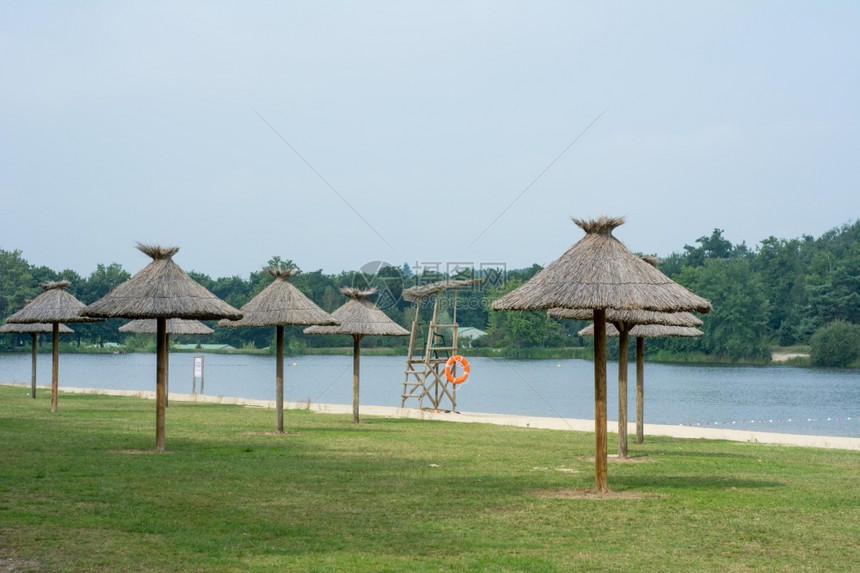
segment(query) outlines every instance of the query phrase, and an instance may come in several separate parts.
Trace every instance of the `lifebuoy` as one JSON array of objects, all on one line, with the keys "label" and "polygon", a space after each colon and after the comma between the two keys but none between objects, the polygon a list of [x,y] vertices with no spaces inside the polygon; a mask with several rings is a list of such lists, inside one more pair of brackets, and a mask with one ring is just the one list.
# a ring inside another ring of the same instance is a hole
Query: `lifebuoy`
[{"label": "lifebuoy", "polygon": [[[470,366],[467,360],[462,355],[453,355],[447,360],[444,371],[446,379],[456,385],[463,383],[468,378],[470,371]],[[451,372],[451,368],[456,362],[462,366],[463,372],[460,376],[454,377]]]}]

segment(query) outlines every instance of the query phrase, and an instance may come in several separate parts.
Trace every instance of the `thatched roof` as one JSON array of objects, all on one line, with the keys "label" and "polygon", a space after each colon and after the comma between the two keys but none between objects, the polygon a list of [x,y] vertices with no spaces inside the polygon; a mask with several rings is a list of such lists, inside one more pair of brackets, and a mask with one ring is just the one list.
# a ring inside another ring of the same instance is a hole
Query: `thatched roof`
[{"label": "thatched roof", "polygon": [[634,254],[612,235],[612,230],[624,222],[624,218],[611,218],[603,216],[595,220],[574,220],[587,234],[558,259],[551,263],[523,285],[492,303],[493,310],[543,310],[555,308],[583,309],[650,310],[668,312],[689,311],[708,312],[711,308],[710,302],[692,293]]},{"label": "thatched roof", "polygon": [[[703,332],[697,328],[680,326],[672,326],[653,324],[647,325],[641,324],[633,327],[629,332],[630,337],[656,338],[673,337],[699,337],[703,336]],[[606,328],[606,336],[615,337],[619,336],[619,332],[614,325],[607,323]],[[594,336],[593,324],[582,329],[577,333],[581,336]]]},{"label": "thatched roof", "polygon": [[[632,325],[646,325],[655,324],[668,326],[697,327],[703,324],[702,320],[688,312],[663,312],[636,310],[624,310],[606,309],[606,322],[622,322]],[[547,313],[548,317],[576,320],[592,320],[594,311],[582,309],[550,309]]]},{"label": "thatched roof", "polygon": [[44,291],[23,308],[6,319],[6,323],[42,323],[65,322],[92,322],[99,319],[85,317],[80,314],[87,306],[63,289],[70,284],[68,280],[49,282],[40,284]]},{"label": "thatched roof", "polygon": [[[186,319],[171,318],[166,320],[166,329],[168,334],[188,335],[193,334],[210,334],[214,332],[213,329],[199,321]],[[156,319],[135,319],[119,327],[120,332],[134,333],[153,334],[157,334],[157,323]]]},{"label": "thatched roof", "polygon": [[[688,327],[697,327],[703,324],[702,320],[688,312],[662,312],[642,310],[626,310],[606,309],[606,321],[613,323],[625,323],[630,326],[637,325],[658,325]],[[546,311],[548,316],[554,318],[588,321],[593,319],[593,311],[589,309],[567,309],[557,308]],[[655,267],[660,263],[660,259],[652,256],[643,256],[642,260]]]},{"label": "thatched roof", "polygon": [[337,321],[313,302],[289,281],[295,269],[268,268],[267,271],[276,279],[239,310],[244,316],[238,320],[221,320],[218,325],[230,327],[255,327],[289,325],[337,325]]},{"label": "thatched roof", "polygon": [[82,313],[86,316],[102,317],[145,318],[179,318],[203,320],[212,320],[224,318],[238,319],[242,316],[240,312],[218,298],[194,280],[171,259],[179,248],[138,244],[137,248],[152,258],[152,262],[128,280],[117,286],[101,299],[88,306]]},{"label": "thatched roof", "polygon": [[366,298],[375,293],[377,289],[362,290],[347,287],[340,290],[350,300],[330,314],[340,324],[332,326],[311,326],[303,330],[307,334],[342,334],[388,336],[406,336],[411,333],[393,321]]},{"label": "thatched roof", "polygon": [[[0,333],[53,333],[53,323],[8,323],[0,326]],[[63,324],[59,324],[58,327],[59,333],[64,334],[73,333],[74,330]]]},{"label": "thatched roof", "polygon": [[450,288],[455,289],[480,283],[484,280],[479,278],[477,279],[449,279],[412,287],[403,290],[402,294],[404,299],[408,301],[414,301],[430,297]]}]

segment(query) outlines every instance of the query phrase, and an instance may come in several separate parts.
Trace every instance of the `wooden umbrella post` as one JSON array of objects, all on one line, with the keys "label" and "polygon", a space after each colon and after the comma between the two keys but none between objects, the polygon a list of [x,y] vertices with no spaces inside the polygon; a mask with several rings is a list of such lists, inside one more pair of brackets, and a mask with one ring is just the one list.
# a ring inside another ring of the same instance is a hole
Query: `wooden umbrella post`
[{"label": "wooden umbrella post", "polygon": [[353,423],[359,424],[359,397],[360,363],[360,342],[363,336],[359,334],[354,334],[353,337],[354,341],[353,354]]},{"label": "wooden umbrella post", "polygon": [[[637,379],[636,384],[636,443],[644,443],[644,337],[695,337],[702,336],[702,331],[692,326],[683,326],[676,324],[661,324],[655,323],[637,324],[625,331],[621,331],[613,324],[619,321],[611,321],[607,330],[607,336],[616,336],[623,337],[622,332],[626,334],[628,338],[632,336],[636,338],[636,375]],[[626,391],[627,369],[620,365],[619,370],[619,420],[626,419],[626,406],[621,405],[626,401]],[[593,324],[577,332],[581,336],[596,336]],[[619,424],[619,440],[624,436],[624,445],[628,442],[624,433],[627,426]],[[688,318],[682,317],[678,321],[689,322]],[[617,311],[608,310],[607,317]],[[624,383],[620,383],[623,369]],[[622,364],[627,364],[626,360],[621,360]],[[619,451],[620,456],[625,454]],[[688,316],[694,320],[693,315]]]},{"label": "wooden umbrella post", "polygon": [[605,493],[609,491],[607,466],[608,462],[607,443],[607,388],[606,365],[606,336],[605,309],[595,309],[593,313],[594,323],[594,366],[595,408],[595,488],[598,493]]},{"label": "wooden umbrella post", "polygon": [[157,348],[157,368],[156,391],[156,451],[161,452],[165,452],[165,415],[166,393],[166,383],[168,363],[167,333],[166,322],[166,318],[157,318],[157,328],[156,332]]},{"label": "wooden umbrella post", "polygon": [[[27,394],[35,400],[37,392],[37,377],[39,334],[45,332],[54,334],[56,340],[60,333],[69,333],[74,332],[63,324],[52,322],[32,323],[24,323],[8,322],[0,326],[0,333],[21,334],[30,334],[31,338],[31,379],[30,390]],[[54,380],[58,380],[58,346],[55,346],[53,350],[52,355],[54,366],[52,373]],[[55,396],[52,401],[53,407],[52,412],[56,412],[57,407],[56,390]]]},{"label": "wooden umbrella post", "polygon": [[637,379],[636,390],[637,411],[636,434],[636,443],[641,445],[644,441],[644,338],[639,335],[636,339],[636,375]]},{"label": "wooden umbrella post", "polygon": [[340,292],[348,298],[347,302],[333,312],[330,317],[332,324],[327,324],[323,322],[308,327],[303,331],[307,334],[350,334],[353,338],[353,423],[359,424],[360,356],[360,342],[365,335],[378,336],[403,336],[410,335],[408,331],[393,321],[371,302],[367,298],[376,292],[376,289],[361,290],[353,287],[343,287]]},{"label": "wooden umbrella post", "polygon": [[59,359],[59,322],[53,322],[52,339],[52,386],[51,413],[56,413],[58,410],[58,381]]},{"label": "wooden umbrella post", "polygon": [[32,332],[32,356],[31,379],[31,398],[36,399],[37,374],[37,364],[38,332]]},{"label": "wooden umbrella post", "polygon": [[284,434],[284,342],[286,325],[336,325],[336,321],[314,303],[289,281],[296,269],[273,266],[265,269],[275,279],[240,309],[242,317],[238,319],[222,319],[218,325],[234,328],[241,327],[276,327],[276,394],[275,398],[276,420],[276,433]]},{"label": "wooden umbrella post", "polygon": [[628,325],[625,323],[618,323],[619,337],[618,378],[618,454],[620,458],[628,458],[628,452],[627,419],[628,403],[627,397],[628,389],[627,381],[628,365]]},{"label": "wooden umbrella post", "polygon": [[[165,408],[169,407],[169,365],[165,371],[165,396],[164,400]],[[170,354],[169,353],[170,345],[169,339],[170,341],[169,329],[165,328],[165,343],[166,353]]]},{"label": "wooden umbrella post", "polygon": [[284,397],[284,371],[283,367],[284,357],[284,325],[277,325],[276,330],[276,415],[277,421],[276,423],[277,433],[284,434],[284,415],[283,411]]}]

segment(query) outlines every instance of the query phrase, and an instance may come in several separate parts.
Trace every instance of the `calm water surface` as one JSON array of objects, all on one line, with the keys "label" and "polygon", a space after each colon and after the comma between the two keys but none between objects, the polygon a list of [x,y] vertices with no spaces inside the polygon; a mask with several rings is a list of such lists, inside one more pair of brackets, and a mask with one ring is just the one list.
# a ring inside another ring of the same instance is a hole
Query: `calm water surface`
[{"label": "calm water surface", "polygon": [[[758,367],[645,364],[645,423],[711,426],[789,433],[860,437],[860,372],[853,370],[825,370],[779,366]],[[471,357],[471,377],[457,392],[458,411],[594,419],[593,363],[582,360],[519,360]],[[60,356],[60,387],[85,387],[152,391],[155,387],[155,354],[90,355],[70,354]],[[340,404],[352,404],[352,356],[295,356],[285,358],[285,400]],[[206,354],[204,358],[205,394],[274,400],[275,360],[273,356]],[[400,406],[405,364],[405,357],[361,357],[361,403],[365,405]],[[177,353],[170,355],[170,388],[172,392],[191,393],[194,354]],[[0,382],[30,383],[31,358],[29,354],[0,354]],[[617,363],[608,364],[609,420],[617,420]],[[39,386],[50,386],[51,354],[39,354],[37,369]],[[635,421],[635,364],[629,366],[628,420]],[[415,408],[418,400],[412,399],[405,404]]]}]

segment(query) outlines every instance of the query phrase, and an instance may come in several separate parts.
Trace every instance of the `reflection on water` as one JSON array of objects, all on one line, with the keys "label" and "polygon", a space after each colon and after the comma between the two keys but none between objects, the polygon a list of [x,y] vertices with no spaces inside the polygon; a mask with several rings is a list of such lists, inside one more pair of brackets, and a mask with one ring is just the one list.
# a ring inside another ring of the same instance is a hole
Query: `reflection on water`
[{"label": "reflection on water", "polygon": [[[774,432],[860,437],[860,372],[853,370],[822,370],[784,366],[752,367],[645,364],[645,423],[723,426]],[[458,411],[592,419],[594,415],[593,363],[581,360],[517,360],[471,357],[471,376],[457,391]],[[155,354],[89,355],[60,355],[60,387],[89,387],[134,390],[155,390]],[[285,358],[285,400],[343,404],[352,403],[352,356],[294,356]],[[275,360],[273,356],[205,354],[205,394],[274,400]],[[361,357],[361,404],[400,407],[405,357]],[[171,392],[191,393],[194,354],[176,353],[170,356],[169,380]],[[30,354],[0,354],[0,381],[30,384]],[[608,364],[609,420],[617,419],[617,364]],[[38,385],[50,386],[51,354],[38,355]],[[628,420],[635,421],[635,364],[628,369]],[[418,406],[414,398],[405,405]]]}]

